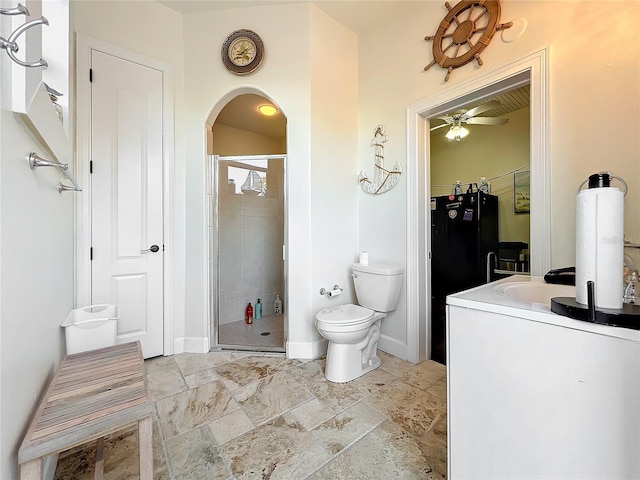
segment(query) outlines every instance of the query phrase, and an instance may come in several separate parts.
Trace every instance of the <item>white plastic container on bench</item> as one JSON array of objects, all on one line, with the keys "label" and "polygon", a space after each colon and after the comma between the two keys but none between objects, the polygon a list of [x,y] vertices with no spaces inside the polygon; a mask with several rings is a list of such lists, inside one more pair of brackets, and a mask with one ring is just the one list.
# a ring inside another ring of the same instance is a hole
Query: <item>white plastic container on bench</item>
[{"label": "white plastic container on bench", "polygon": [[117,321],[119,317],[118,307],[116,305],[100,304],[102,305],[92,305],[70,311],[61,325],[65,330],[66,350],[68,354],[72,354],[114,345],[116,344],[117,328]]}]

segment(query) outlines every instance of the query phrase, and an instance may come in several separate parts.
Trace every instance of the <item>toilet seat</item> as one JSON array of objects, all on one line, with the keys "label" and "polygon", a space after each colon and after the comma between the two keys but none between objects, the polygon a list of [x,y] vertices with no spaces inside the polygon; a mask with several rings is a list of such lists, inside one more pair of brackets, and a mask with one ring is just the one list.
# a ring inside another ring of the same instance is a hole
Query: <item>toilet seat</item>
[{"label": "toilet seat", "polygon": [[373,310],[357,305],[347,304],[320,311],[316,316],[317,321],[329,326],[352,326],[365,323],[369,323],[375,313]]}]

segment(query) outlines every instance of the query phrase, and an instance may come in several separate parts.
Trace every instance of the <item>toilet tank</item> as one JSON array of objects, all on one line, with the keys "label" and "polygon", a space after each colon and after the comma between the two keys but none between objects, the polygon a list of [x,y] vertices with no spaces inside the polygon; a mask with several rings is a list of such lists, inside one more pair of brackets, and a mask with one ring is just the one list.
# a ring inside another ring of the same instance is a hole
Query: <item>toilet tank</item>
[{"label": "toilet tank", "polygon": [[403,268],[398,266],[384,265],[363,265],[358,263],[352,265],[352,272],[358,304],[364,307],[380,312],[389,312],[395,310],[402,284],[403,274]]}]

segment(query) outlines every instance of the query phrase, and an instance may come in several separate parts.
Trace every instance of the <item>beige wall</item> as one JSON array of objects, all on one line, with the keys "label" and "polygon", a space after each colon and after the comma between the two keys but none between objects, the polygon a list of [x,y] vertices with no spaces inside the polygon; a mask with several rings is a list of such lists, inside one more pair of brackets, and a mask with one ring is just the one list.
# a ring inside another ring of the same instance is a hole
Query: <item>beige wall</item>
[{"label": "beige wall", "polygon": [[[315,316],[320,310],[355,301],[350,266],[357,257],[358,247],[358,195],[357,174],[358,66],[357,62],[358,40],[356,35],[314,7],[310,23],[310,88],[310,109],[311,113],[310,140],[311,169],[307,178],[290,178],[290,180],[308,182],[311,229],[309,265],[297,265],[304,270],[297,275],[309,275],[303,271],[310,266],[312,270],[310,318],[304,319],[304,325],[314,340],[322,339],[315,327]],[[329,288],[337,284],[344,288],[342,297],[332,298],[318,294],[321,288]],[[295,224],[290,224],[290,233],[296,235]],[[290,204],[295,200],[290,197]]]},{"label": "beige wall", "polygon": [[[58,193],[56,185],[65,179],[56,169],[29,169],[28,156],[32,151],[47,159],[54,160],[47,148],[13,109],[12,95],[24,89],[26,84],[39,85],[41,69],[26,69],[12,62],[4,52],[0,55],[0,479],[18,479],[17,451],[35,408],[65,351],[63,330],[59,325],[74,306],[74,202],[77,192]],[[46,14],[52,24],[44,36],[47,47],[62,44],[53,58],[49,49],[42,55],[36,31],[21,36],[20,41],[29,38],[27,62],[44,56],[50,63],[48,82],[61,90],[67,98],[64,104],[70,104],[66,70],[68,49],[65,40],[72,37],[64,26],[69,17],[62,4],[53,7],[63,18]],[[6,39],[17,26],[24,23],[24,17],[0,15],[0,36]],[[30,10],[32,19],[40,16],[40,6],[22,1]],[[58,159],[73,165],[73,158],[65,156],[64,149],[55,148]],[[65,129],[73,121],[73,112],[65,110]],[[52,474],[53,463],[47,460],[44,474]],[[23,73],[30,79],[21,84],[18,80]],[[16,5],[3,2],[1,7],[12,7]],[[25,59],[22,45],[18,57]],[[73,128],[67,132],[73,141]]]},{"label": "beige wall", "polygon": [[[550,46],[550,129],[548,141],[551,177],[550,183],[552,243],[551,259],[552,267],[575,265],[575,198],[577,186],[590,174],[602,170],[610,170],[626,179],[630,190],[625,201],[625,231],[628,237],[638,241],[640,234],[640,145],[637,139],[640,123],[640,2],[576,2],[502,1],[502,21],[524,16],[529,26],[520,39],[510,43],[503,42],[499,32],[482,55],[483,67],[473,63],[453,71],[450,80],[445,84],[443,70],[435,67],[426,72],[421,69],[432,60],[431,43],[423,40],[424,36],[433,34],[446,11],[440,2],[399,2],[393,14],[374,30],[359,37],[360,135],[360,165],[371,164],[368,142],[372,124],[384,122],[392,139],[386,146],[387,158],[404,161],[406,157],[406,106],[489,71],[493,71],[546,46]],[[405,256],[404,219],[405,205],[403,181],[398,195],[388,194],[379,203],[398,214],[389,220],[387,235],[379,236],[380,206],[369,198],[361,198],[360,231],[361,241],[369,241],[374,256],[386,255],[403,262]]]},{"label": "beige wall", "polygon": [[[204,289],[202,284],[203,248],[203,209],[202,161],[204,157],[202,127],[205,121],[213,121],[222,107],[235,95],[249,92],[259,94],[272,101],[287,116],[287,199],[288,203],[287,260],[287,308],[289,348],[293,355],[307,355],[312,344],[320,338],[313,325],[314,316],[325,300],[317,293],[322,286],[338,283],[346,285],[349,280],[347,268],[357,250],[357,193],[349,178],[335,175],[339,170],[355,170],[357,118],[357,65],[351,61],[357,56],[357,43],[355,35],[311,5],[293,4],[246,8],[238,16],[238,10],[185,15],[185,44],[187,179],[189,189],[186,196],[188,253],[186,266],[187,318],[193,319],[187,327],[190,335],[201,335],[207,331],[195,319],[206,319]],[[210,45],[220,45],[232,31],[239,28],[249,28],[257,32],[265,43],[265,61],[254,74],[241,77],[227,72],[218,57],[202,55]],[[305,53],[292,58],[291,49]],[[337,120],[334,112],[341,112]],[[349,294],[340,298],[348,300]]]},{"label": "beige wall", "polygon": [[[359,168],[371,168],[372,158],[369,142],[373,125],[384,123],[390,138],[385,146],[386,160],[392,164],[398,159],[406,168],[407,148],[407,106],[491,71],[494,71],[545,47],[550,47],[549,84],[549,136],[550,180],[551,268],[575,265],[575,199],[577,186],[590,174],[602,170],[610,170],[626,179],[630,190],[625,201],[625,233],[630,238],[640,241],[640,144],[637,139],[640,128],[640,2],[620,2],[502,1],[502,22],[522,16],[528,21],[528,28],[518,40],[506,44],[498,33],[482,55],[483,66],[472,63],[453,71],[449,81],[444,83],[445,71],[436,66],[425,72],[422,68],[432,60],[431,43],[424,40],[425,35],[433,35],[447,11],[441,2],[397,2],[393,11],[372,30],[359,36]],[[360,244],[366,245],[371,258],[383,258],[391,262],[406,264],[406,176],[393,191],[378,197],[360,194]],[[405,341],[405,318],[393,314],[382,323],[382,332]]]},{"label": "beige wall", "polygon": [[515,214],[514,209],[514,182],[513,171],[529,165],[529,107],[503,116],[509,119],[508,123],[502,126],[467,125],[471,134],[459,142],[449,141],[445,136],[447,128],[438,129],[436,134],[431,136],[431,196],[449,195],[456,180],[461,180],[465,192],[469,183],[476,182],[479,186],[481,176],[490,180],[492,194],[498,196],[499,210],[499,241],[518,241],[529,243],[529,214]]},{"label": "beige wall", "polygon": [[[74,193],[58,193],[56,186],[63,178],[58,171],[43,169],[31,171],[27,159],[30,152],[34,151],[46,158],[50,158],[45,148],[11,109],[11,60],[3,53],[0,57],[1,66],[0,171],[0,368],[0,433],[0,479],[18,479],[17,450],[37,403],[64,353],[64,333],[60,325],[69,310],[73,309],[74,293]],[[5,20],[10,20],[7,16],[1,15],[2,28],[0,36],[8,37]]]},{"label": "beige wall", "polygon": [[286,140],[282,138],[271,137],[240,129],[221,124],[214,124],[213,129],[213,154],[222,156],[239,155],[256,155],[279,154],[286,153]]}]

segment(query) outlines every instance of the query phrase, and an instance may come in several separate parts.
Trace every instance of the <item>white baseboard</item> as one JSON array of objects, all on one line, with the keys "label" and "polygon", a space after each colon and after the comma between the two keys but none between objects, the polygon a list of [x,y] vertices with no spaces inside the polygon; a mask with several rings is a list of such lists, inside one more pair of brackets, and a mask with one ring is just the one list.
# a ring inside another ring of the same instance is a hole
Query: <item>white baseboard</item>
[{"label": "white baseboard", "polygon": [[185,353],[208,353],[210,349],[209,341],[209,337],[181,337],[174,340],[174,354]]},{"label": "white baseboard", "polygon": [[397,339],[381,334],[381,335],[378,341],[378,348],[383,351],[389,354],[399,358],[403,360],[407,360],[407,344],[402,342]]},{"label": "white baseboard", "polygon": [[286,341],[286,354],[288,358],[297,359],[314,359],[319,358],[326,354],[328,343],[326,339],[322,338],[311,342],[294,342]]}]

